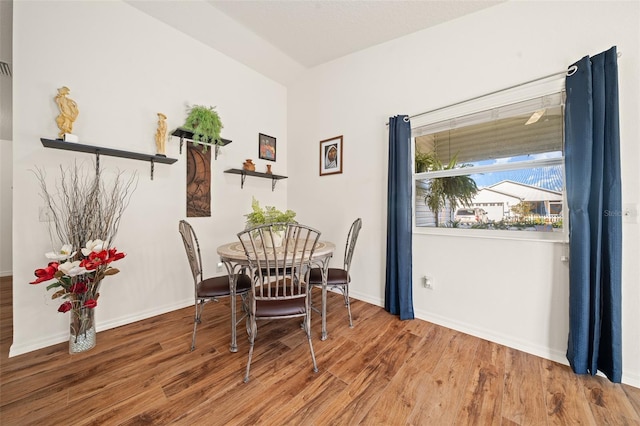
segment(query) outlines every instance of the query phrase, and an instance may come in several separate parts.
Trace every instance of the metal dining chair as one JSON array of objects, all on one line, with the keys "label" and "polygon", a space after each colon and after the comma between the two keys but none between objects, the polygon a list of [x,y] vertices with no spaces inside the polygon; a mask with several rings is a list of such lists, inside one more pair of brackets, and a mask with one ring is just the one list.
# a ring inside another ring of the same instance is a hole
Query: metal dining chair
[{"label": "metal dining chair", "polygon": [[[342,292],[344,299],[345,306],[347,307],[349,320],[349,325],[352,329],[353,325],[349,297],[349,284],[351,280],[350,271],[350,267],[359,233],[362,226],[362,218],[357,218],[351,225],[347,238],[343,262],[343,268],[327,268],[326,288],[338,289]],[[323,286],[322,268],[314,268],[310,271],[309,278],[309,282],[310,286]],[[322,300],[323,305],[326,305],[326,300]],[[323,293],[323,299],[326,298],[326,293]]]},{"label": "metal dining chair", "polygon": [[[306,334],[313,364],[313,372],[318,371],[311,335],[310,293],[307,284],[312,256],[321,233],[305,225],[280,223],[257,226],[239,233],[238,237],[244,249],[253,279],[251,285],[252,290],[249,296],[249,353],[244,381],[248,383],[257,330],[257,320],[266,320],[303,318],[302,328]],[[283,229],[283,240],[280,247],[270,247],[264,242],[273,241],[272,235],[278,229]]]},{"label": "metal dining chair", "polygon": [[[191,225],[185,220],[179,221],[179,231],[182,237],[194,282],[195,311],[194,324],[191,347],[192,352],[195,348],[197,326],[201,321],[202,312],[205,304],[211,301],[217,302],[219,298],[231,296],[230,283],[230,276],[226,275],[217,277],[204,278],[200,248],[197,237]],[[251,279],[246,274],[237,274],[236,279],[236,294],[241,295],[242,301],[243,311],[246,312],[247,300],[247,295],[251,288]],[[235,327],[244,317],[231,326]]]}]

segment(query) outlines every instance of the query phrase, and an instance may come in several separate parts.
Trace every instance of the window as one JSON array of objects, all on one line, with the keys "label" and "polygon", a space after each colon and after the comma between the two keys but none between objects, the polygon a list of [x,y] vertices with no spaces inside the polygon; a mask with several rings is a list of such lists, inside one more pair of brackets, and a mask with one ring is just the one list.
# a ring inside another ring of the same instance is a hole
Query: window
[{"label": "window", "polygon": [[503,232],[532,231],[538,233],[557,233],[542,239],[562,239],[564,232],[564,166],[563,133],[564,112],[562,91],[480,111],[435,121],[436,117],[423,119],[412,128],[414,148],[414,198],[415,230],[424,230],[446,228],[497,231]]}]

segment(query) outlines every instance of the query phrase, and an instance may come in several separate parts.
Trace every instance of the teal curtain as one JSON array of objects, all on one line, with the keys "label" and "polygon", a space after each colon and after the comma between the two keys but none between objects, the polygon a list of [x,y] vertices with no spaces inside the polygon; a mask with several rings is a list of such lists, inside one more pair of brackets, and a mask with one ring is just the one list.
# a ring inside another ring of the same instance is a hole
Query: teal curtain
[{"label": "teal curtain", "polygon": [[600,370],[613,382],[620,382],[622,373],[621,287],[622,225],[619,119],[618,102],[617,50],[613,48],[591,58],[585,57],[576,63],[577,71],[566,78],[565,147],[565,159],[567,199],[569,209],[570,259],[569,334],[567,356],[574,373],[595,375]]},{"label": "teal curtain", "polygon": [[389,123],[389,148],[387,220],[386,277],[385,292],[385,309],[392,314],[399,315],[401,320],[414,319],[412,295],[412,214],[411,209],[412,203],[411,196],[412,192],[411,165],[411,130],[408,116],[403,115],[390,118]]}]

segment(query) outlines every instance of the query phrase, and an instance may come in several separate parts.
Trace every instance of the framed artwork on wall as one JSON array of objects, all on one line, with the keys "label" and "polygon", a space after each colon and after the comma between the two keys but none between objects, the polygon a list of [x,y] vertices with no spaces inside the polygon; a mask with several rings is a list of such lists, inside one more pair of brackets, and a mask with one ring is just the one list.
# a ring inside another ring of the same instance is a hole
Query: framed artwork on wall
[{"label": "framed artwork on wall", "polygon": [[259,158],[271,161],[276,161],[276,138],[274,137],[259,133]]},{"label": "framed artwork on wall", "polygon": [[338,174],[343,172],[343,136],[341,135],[326,140],[320,141],[320,154],[319,158],[320,170],[320,176],[332,174]]}]

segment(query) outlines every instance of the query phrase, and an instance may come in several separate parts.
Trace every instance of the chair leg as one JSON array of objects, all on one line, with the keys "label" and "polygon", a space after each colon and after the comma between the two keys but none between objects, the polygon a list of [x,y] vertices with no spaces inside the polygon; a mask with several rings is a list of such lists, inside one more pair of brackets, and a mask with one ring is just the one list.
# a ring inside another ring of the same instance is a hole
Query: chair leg
[{"label": "chair leg", "polygon": [[353,328],[352,318],[350,306],[349,293],[348,286],[344,286],[343,289],[343,293],[345,300],[345,304],[348,310],[349,322],[349,328]]},{"label": "chair leg", "polygon": [[312,343],[311,332],[311,313],[308,309],[307,314],[307,315],[305,319],[305,330],[307,337],[313,364],[313,370],[316,374],[318,371],[318,369],[314,351]]},{"label": "chair leg", "polygon": [[250,332],[249,339],[250,346],[249,347],[249,352],[247,365],[244,379],[244,383],[249,383],[250,368],[254,346],[255,337],[257,333],[257,326],[256,322],[255,317],[251,315],[251,330],[247,330]]},{"label": "chair leg", "polygon": [[191,351],[194,351],[195,349],[196,336],[197,326],[201,322],[201,318],[202,310],[204,306],[204,304],[202,300],[196,300],[195,305],[195,309],[194,326],[193,330],[191,347]]}]

